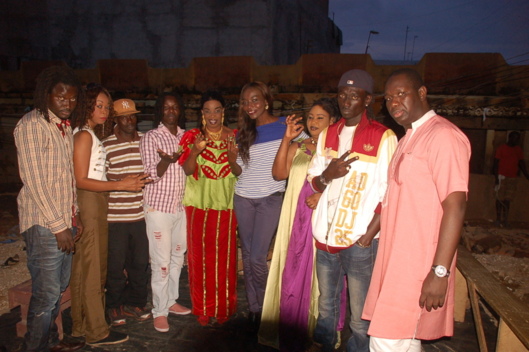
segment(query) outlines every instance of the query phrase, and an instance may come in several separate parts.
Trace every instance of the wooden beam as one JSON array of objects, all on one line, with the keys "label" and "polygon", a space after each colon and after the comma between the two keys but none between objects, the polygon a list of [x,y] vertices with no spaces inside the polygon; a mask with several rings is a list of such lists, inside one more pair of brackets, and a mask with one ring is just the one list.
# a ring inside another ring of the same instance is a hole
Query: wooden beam
[{"label": "wooden beam", "polygon": [[529,130],[529,119],[516,118],[500,117],[491,117],[483,121],[481,117],[457,116],[443,116],[460,128],[476,129],[497,130]]},{"label": "wooden beam", "polygon": [[457,322],[465,322],[465,312],[468,307],[470,307],[469,300],[468,290],[466,280],[459,270],[456,268],[455,291],[454,316],[454,320]]},{"label": "wooden beam", "polygon": [[[480,264],[464,246],[460,245],[458,251],[457,267],[467,280],[472,307],[475,317],[476,311],[480,309],[473,300],[478,299],[477,292],[499,316],[506,325],[525,347],[529,349],[529,310],[526,304],[521,301],[503,286],[484,266]],[[480,324],[476,320],[476,324]]]},{"label": "wooden beam", "polygon": [[472,281],[467,280],[468,288],[471,304],[476,330],[480,352],[488,352],[487,345],[483,326],[479,304],[479,298],[477,293],[476,288]]},{"label": "wooden beam", "polygon": [[496,352],[502,352],[506,351],[513,352],[527,352],[529,351],[520,341],[504,321],[500,319],[498,330],[498,337],[496,347]]}]

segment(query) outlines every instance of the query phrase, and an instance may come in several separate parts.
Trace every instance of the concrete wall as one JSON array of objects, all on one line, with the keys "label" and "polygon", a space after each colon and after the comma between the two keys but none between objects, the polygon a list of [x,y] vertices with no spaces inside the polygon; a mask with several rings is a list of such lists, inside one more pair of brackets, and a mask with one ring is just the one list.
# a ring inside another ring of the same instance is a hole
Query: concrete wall
[{"label": "concrete wall", "polygon": [[[506,117],[529,117],[529,76],[522,74],[529,66],[502,66],[501,72],[485,69],[489,67],[496,67],[505,62],[500,54],[450,54],[447,60],[447,54],[426,54],[417,65],[403,66],[376,65],[369,55],[359,54],[304,54],[296,62],[286,65],[262,65],[252,56],[194,57],[187,67],[155,68],[145,59],[107,59],[97,61],[95,68],[77,69],[77,73],[85,83],[93,81],[100,82],[110,89],[137,92],[151,93],[167,87],[178,87],[184,90],[203,90],[205,86],[229,89],[239,89],[245,83],[252,80],[260,80],[283,91],[335,92],[338,81],[342,73],[353,68],[361,68],[366,70],[375,78],[375,94],[382,94],[387,76],[396,69],[404,67],[414,68],[422,74],[430,96],[439,96],[432,100],[433,106],[439,101],[444,104],[443,113],[450,115],[471,115],[477,118],[477,125],[466,124],[468,128],[481,128],[492,121],[482,121],[483,109],[487,107],[487,116]],[[0,93],[18,92],[22,90],[33,91],[36,76],[45,67],[65,61],[30,61],[22,63],[19,71],[0,71]],[[509,111],[511,107],[519,108],[517,112]],[[447,106],[447,95],[451,96]]]},{"label": "concrete wall", "polygon": [[341,44],[341,32],[328,17],[328,0],[226,0],[222,1],[200,0],[115,0],[111,1],[95,0],[62,0],[46,1],[24,0],[3,0],[0,4],[0,69],[17,69],[21,61],[36,60],[63,60],[75,68],[94,68],[98,60],[113,59],[145,59],[151,67],[164,68],[188,67],[194,57],[253,56],[259,64],[293,64],[304,53],[339,52]]},{"label": "concrete wall", "polygon": [[431,91],[440,94],[455,94],[462,95],[466,94],[479,95],[497,95],[501,88],[496,84],[502,80],[503,75],[511,80],[510,71],[502,55],[497,53],[484,53],[477,56],[470,53],[463,53],[454,55],[453,53],[429,53],[424,55],[419,64],[422,67],[423,79]]}]

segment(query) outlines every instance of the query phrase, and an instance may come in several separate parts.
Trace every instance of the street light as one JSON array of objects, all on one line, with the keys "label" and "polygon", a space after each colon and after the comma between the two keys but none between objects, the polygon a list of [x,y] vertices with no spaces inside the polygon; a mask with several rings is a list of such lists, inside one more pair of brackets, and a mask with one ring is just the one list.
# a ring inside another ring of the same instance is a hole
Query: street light
[{"label": "street light", "polygon": [[368,37],[367,43],[366,46],[365,53],[366,55],[368,51],[370,38],[371,34],[376,35],[380,34],[379,33],[378,31],[370,30]]}]

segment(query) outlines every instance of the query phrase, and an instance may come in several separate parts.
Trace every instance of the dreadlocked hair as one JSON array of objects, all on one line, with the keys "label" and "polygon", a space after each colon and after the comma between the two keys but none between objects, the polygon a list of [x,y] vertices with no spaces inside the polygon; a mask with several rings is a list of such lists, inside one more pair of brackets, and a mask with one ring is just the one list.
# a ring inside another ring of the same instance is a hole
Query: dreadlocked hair
[{"label": "dreadlocked hair", "polygon": [[244,110],[244,107],[242,103],[243,96],[246,90],[252,88],[259,90],[268,105],[268,112],[272,114],[273,97],[267,85],[259,81],[255,81],[245,85],[242,89],[240,95],[240,99],[238,115],[239,129],[237,140],[239,149],[239,154],[244,164],[248,164],[250,157],[249,149],[254,143],[257,137],[257,127],[256,120],[250,118]]},{"label": "dreadlocked hair", "polygon": [[178,126],[184,130],[185,130],[185,121],[186,123],[185,114],[185,108],[182,97],[178,93],[174,92],[165,92],[160,94],[157,99],[155,103],[154,117],[153,122],[153,126],[155,129],[159,125],[162,120],[164,114],[163,105],[164,107],[165,98],[169,96],[175,98],[177,102],[179,107]]},{"label": "dreadlocked hair", "polygon": [[34,106],[37,111],[41,113],[48,122],[50,121],[48,110],[48,97],[51,93],[53,89],[57,84],[62,83],[76,88],[79,93],[81,90],[81,85],[73,69],[66,66],[50,66],[42,71],[38,76],[36,80],[36,86],[34,94]]},{"label": "dreadlocked hair", "polygon": [[80,129],[86,126],[88,121],[94,112],[96,104],[97,98],[101,93],[106,95],[108,97],[110,106],[109,116],[104,124],[96,125],[93,129],[95,135],[101,140],[111,135],[112,134],[114,117],[115,113],[113,107],[113,102],[110,93],[103,87],[99,84],[94,83],[90,83],[80,93],[78,106],[77,108],[72,116],[72,120],[71,122],[72,128],[78,128]]}]

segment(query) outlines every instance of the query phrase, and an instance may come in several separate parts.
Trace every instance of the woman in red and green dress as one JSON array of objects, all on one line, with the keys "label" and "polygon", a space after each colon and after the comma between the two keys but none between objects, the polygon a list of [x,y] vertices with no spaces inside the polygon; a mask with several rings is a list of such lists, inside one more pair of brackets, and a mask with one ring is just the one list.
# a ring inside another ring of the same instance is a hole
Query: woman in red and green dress
[{"label": "woman in red and green dress", "polygon": [[225,102],[219,92],[208,91],[201,97],[201,106],[202,118],[200,127],[187,131],[181,140],[182,154],[179,160],[187,176],[185,193],[183,203],[186,207],[189,277],[193,314],[197,315],[199,323],[204,326],[210,323],[210,318],[215,318],[217,323],[222,324],[236,311],[237,293],[236,294],[237,274],[236,220],[233,209],[233,199],[236,176],[232,173],[229,162],[228,144],[233,142],[236,131],[223,125]]}]

